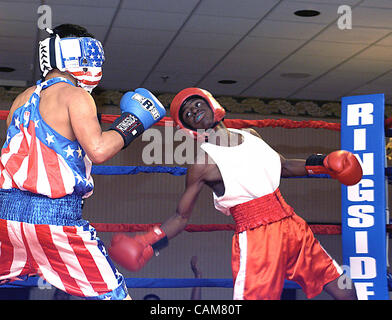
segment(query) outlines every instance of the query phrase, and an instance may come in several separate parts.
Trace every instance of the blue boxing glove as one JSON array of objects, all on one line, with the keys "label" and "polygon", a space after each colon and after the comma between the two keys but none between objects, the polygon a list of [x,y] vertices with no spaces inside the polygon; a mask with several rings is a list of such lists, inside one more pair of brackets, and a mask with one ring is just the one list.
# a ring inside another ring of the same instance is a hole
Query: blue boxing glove
[{"label": "blue boxing glove", "polygon": [[159,100],[149,91],[143,88],[138,88],[133,92],[129,92],[125,93],[120,102],[120,107],[123,112],[128,112],[139,118],[146,130],[162,118],[166,114],[166,110]]},{"label": "blue boxing glove", "polygon": [[166,112],[165,108],[155,96],[149,91],[143,88],[139,88],[132,92],[128,92],[124,94],[120,102],[120,106],[122,113],[120,117],[115,120],[109,130],[115,130],[121,135],[124,140],[124,148],[128,146],[132,141],[155,123],[165,116]]}]

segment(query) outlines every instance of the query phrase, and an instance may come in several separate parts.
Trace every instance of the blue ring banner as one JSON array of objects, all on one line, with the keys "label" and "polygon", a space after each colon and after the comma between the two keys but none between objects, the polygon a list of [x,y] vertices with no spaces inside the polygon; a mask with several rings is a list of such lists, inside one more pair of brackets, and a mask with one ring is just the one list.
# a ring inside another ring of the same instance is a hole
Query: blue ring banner
[{"label": "blue ring banner", "polygon": [[386,194],[387,182],[385,173],[386,169],[385,137],[384,118],[384,94],[374,94],[346,97],[342,98],[341,143],[341,149],[349,151],[356,155],[362,166],[363,172],[362,180],[356,185],[347,187],[342,184],[342,237],[343,263],[355,285],[359,300],[389,300],[387,276],[387,246],[386,225],[387,221]]}]

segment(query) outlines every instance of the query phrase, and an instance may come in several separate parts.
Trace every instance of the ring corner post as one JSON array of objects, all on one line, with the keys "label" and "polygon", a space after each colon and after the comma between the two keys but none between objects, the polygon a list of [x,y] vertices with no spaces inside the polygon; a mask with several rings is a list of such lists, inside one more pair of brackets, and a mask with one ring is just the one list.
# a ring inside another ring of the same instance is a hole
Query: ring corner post
[{"label": "ring corner post", "polygon": [[342,233],[343,263],[350,271],[350,276],[356,288],[359,300],[389,300],[389,295],[387,281],[387,236],[386,232],[387,216],[387,199],[385,170],[386,166],[384,115],[385,101],[384,94],[372,94],[347,97],[343,97],[341,103],[342,112],[341,125],[341,149],[352,152],[360,162],[363,170],[363,178],[359,183],[353,186],[342,185]]}]

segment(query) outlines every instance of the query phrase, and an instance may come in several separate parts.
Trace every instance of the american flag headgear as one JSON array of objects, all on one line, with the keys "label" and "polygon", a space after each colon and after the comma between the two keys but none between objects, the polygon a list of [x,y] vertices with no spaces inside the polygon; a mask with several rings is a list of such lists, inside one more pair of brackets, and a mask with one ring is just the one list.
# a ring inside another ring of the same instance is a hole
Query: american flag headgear
[{"label": "american flag headgear", "polygon": [[63,72],[68,72],[76,79],[79,86],[89,92],[97,86],[102,77],[102,65],[105,59],[102,44],[96,39],[88,37],[73,37],[61,38],[56,34],[49,37],[39,42],[39,59],[40,67],[43,77],[51,70],[55,68]]}]

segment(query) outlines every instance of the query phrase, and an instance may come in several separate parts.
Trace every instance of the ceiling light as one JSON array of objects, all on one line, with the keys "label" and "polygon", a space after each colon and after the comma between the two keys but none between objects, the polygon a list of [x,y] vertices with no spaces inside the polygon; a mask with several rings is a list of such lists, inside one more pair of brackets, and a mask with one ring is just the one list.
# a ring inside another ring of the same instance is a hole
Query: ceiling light
[{"label": "ceiling light", "polygon": [[315,10],[299,10],[293,13],[296,15],[302,17],[312,17],[320,15],[320,12]]},{"label": "ceiling light", "polygon": [[310,74],[306,73],[282,73],[280,76],[284,78],[299,79],[301,79],[306,78],[311,76]]},{"label": "ceiling light", "polygon": [[11,72],[15,71],[15,69],[10,67],[0,67],[0,72]]},{"label": "ceiling light", "polygon": [[238,82],[235,80],[219,80],[218,83],[223,84],[234,84]]}]

